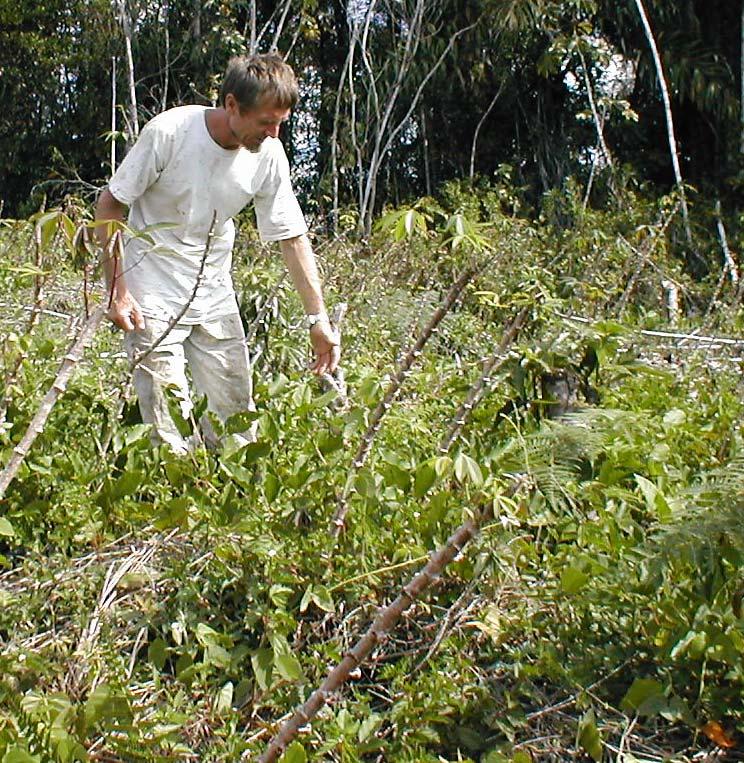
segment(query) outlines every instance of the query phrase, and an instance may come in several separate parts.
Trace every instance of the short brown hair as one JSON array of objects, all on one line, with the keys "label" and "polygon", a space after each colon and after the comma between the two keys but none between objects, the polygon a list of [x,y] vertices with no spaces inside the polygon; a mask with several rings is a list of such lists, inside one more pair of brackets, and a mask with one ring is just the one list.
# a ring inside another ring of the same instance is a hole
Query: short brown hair
[{"label": "short brown hair", "polygon": [[252,109],[263,101],[268,100],[278,108],[291,109],[296,105],[299,96],[297,80],[292,69],[277,53],[248,55],[230,59],[220,90],[220,103],[224,107],[227,94],[232,93],[238,102],[241,111]]}]

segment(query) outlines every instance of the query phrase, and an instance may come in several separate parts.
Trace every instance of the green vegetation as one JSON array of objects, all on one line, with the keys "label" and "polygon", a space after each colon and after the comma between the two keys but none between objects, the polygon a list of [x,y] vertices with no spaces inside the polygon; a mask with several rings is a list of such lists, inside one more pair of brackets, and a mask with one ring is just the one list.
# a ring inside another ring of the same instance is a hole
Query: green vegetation
[{"label": "green vegetation", "polygon": [[[511,761],[576,759],[683,760],[744,728],[744,577],[744,443],[741,344],[708,338],[742,336],[744,311],[730,272],[694,281],[675,251],[674,199],[650,200],[630,190],[608,211],[586,209],[572,184],[547,196],[537,222],[511,216],[519,192],[506,185],[475,189],[452,184],[439,197],[384,215],[369,245],[339,239],[316,242],[330,303],[348,301],[343,361],[350,394],[345,406],[303,371],[305,334],[296,327],[300,312],[275,254],[259,249],[247,223],[236,259],[243,311],[255,338],[259,441],[238,452],[195,452],[185,459],[152,448],[129,397],[120,337],[101,329],[0,505],[0,761],[161,760],[233,761],[257,758],[287,713],[308,696],[436,547],[481,504],[495,502],[495,517],[403,618],[285,753],[285,761]],[[83,208],[26,221],[3,221],[0,235],[5,396],[0,445],[6,465],[77,330],[85,250],[79,246]],[[413,364],[359,467],[351,462],[401,359],[460,274],[472,264],[479,269]],[[525,307],[525,325],[501,359],[451,447],[439,445],[509,323]],[[698,253],[710,263],[720,259],[718,240],[694,202]],[[344,531],[334,539],[332,521],[342,495],[348,502]],[[555,391],[562,386],[577,393],[561,416]],[[46,311],[28,319],[41,293]],[[244,417],[226,429],[244,429]]]}]

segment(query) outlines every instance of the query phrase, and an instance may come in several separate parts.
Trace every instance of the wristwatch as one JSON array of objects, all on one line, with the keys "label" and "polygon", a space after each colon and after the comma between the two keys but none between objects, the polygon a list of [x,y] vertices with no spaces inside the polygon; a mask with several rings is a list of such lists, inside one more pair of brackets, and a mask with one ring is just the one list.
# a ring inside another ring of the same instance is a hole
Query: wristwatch
[{"label": "wristwatch", "polygon": [[304,324],[307,329],[311,329],[316,323],[323,321],[328,321],[328,317],[327,313],[320,313],[316,314],[310,314],[306,315],[304,320]]}]

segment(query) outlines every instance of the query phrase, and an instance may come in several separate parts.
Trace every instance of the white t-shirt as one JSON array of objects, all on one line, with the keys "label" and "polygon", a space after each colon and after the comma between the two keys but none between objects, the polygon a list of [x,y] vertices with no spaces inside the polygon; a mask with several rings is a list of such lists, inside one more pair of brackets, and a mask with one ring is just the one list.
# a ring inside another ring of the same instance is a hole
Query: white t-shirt
[{"label": "white t-shirt", "polygon": [[119,202],[130,206],[129,225],[136,231],[161,224],[147,232],[148,238],[131,238],[126,242],[123,269],[127,286],[147,317],[167,319],[178,314],[193,292],[215,210],[217,215],[212,246],[206,261],[202,283],[181,322],[193,324],[235,312],[236,306],[230,271],[235,230],[232,217],[250,202],[254,203],[260,237],[265,241],[283,240],[307,233],[307,227],[291,185],[288,161],[280,140],[268,136],[256,153],[242,148],[231,150],[222,148],[210,136],[205,123],[206,108],[201,106],[182,106],[163,112],[148,123],[109,183],[109,191]]}]

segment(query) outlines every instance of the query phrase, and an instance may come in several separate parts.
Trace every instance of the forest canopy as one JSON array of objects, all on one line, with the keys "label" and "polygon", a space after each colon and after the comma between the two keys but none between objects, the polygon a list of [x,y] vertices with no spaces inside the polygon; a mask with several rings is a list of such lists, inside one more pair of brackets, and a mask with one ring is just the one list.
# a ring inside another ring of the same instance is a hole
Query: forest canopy
[{"label": "forest canopy", "polygon": [[302,99],[283,135],[307,212],[333,227],[339,208],[354,207],[368,230],[372,215],[382,208],[436,193],[444,181],[472,177],[514,184],[530,207],[572,175],[585,178],[596,171],[595,194],[607,192],[608,164],[623,181],[648,182],[666,191],[675,182],[657,69],[639,8],[644,8],[661,60],[669,94],[682,178],[696,189],[733,200],[740,189],[744,141],[741,97],[742,3],[729,0],[659,0],[611,2],[604,0],[372,0],[360,2],[289,0],[280,3],[240,0],[1,0],[0,5],[0,168],[5,214],[18,216],[36,210],[45,194],[55,200],[70,192],[89,196],[110,177],[112,160],[119,162],[142,124],[167,107],[190,103],[214,104],[221,75],[230,56],[278,48],[295,68],[302,82]]}]

